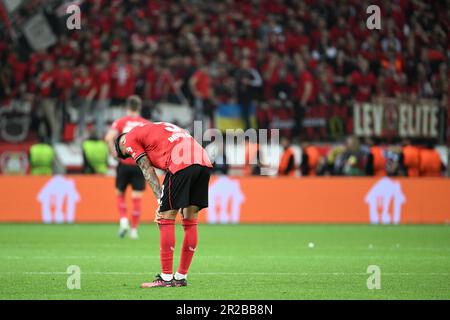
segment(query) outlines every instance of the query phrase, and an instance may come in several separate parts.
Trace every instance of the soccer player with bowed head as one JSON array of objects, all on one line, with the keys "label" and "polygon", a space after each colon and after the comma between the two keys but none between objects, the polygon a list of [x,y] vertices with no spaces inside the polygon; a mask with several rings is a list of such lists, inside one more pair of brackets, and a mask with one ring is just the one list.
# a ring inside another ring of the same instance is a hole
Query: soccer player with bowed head
[{"label": "soccer player with bowed head", "polygon": [[[143,192],[145,188],[145,180],[141,171],[133,159],[119,159],[119,163],[116,170],[116,179],[115,183],[117,199],[117,203],[119,214],[119,237],[123,238],[130,228],[127,212],[125,197],[126,188],[131,184],[132,190],[132,198],[131,227],[130,238],[137,239],[138,235],[137,229],[141,212],[141,200]],[[128,132],[134,127],[143,125],[149,122],[149,121],[141,117],[142,102],[139,96],[134,95],[127,97],[126,104],[127,114],[114,122],[106,134],[105,139],[109,147],[111,154],[117,157],[114,142],[115,138],[120,134]]]},{"label": "soccer player with bowed head", "polygon": [[[162,272],[156,276],[154,281],[141,284],[141,288],[160,287],[179,287],[187,285],[187,273],[197,246],[198,234],[198,214],[200,210],[208,206],[208,187],[212,165],[206,152],[194,138],[182,129],[170,123],[150,123],[136,127],[127,133],[123,133],[115,139],[115,145],[118,157],[124,159],[132,157],[141,169],[145,179],[150,186],[159,204],[155,217],[155,221],[159,227],[160,235],[160,259]],[[175,220],[178,213],[181,214],[184,236],[181,252],[180,261],[177,272],[173,275],[173,256],[175,248]],[[162,186],[154,168],[160,169],[166,172]]]}]

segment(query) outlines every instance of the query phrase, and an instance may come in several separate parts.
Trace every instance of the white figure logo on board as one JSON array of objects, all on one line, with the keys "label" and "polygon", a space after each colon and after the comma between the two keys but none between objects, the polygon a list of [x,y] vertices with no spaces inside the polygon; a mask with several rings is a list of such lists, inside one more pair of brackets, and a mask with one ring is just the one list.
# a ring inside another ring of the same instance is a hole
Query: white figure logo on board
[{"label": "white figure logo on board", "polygon": [[37,199],[41,205],[42,221],[45,223],[65,223],[63,222],[73,223],[75,219],[75,214],[76,204],[80,199],[80,198],[73,180],[60,175],[56,175],[46,183],[39,193]]},{"label": "white figure logo on board", "polygon": [[380,224],[378,223],[387,224],[399,224],[401,219],[401,209],[406,200],[405,196],[402,191],[400,182],[396,182],[388,177],[384,177],[377,182],[366,195],[365,200],[369,207],[370,222],[373,224]]},{"label": "white figure logo on board", "polygon": [[230,178],[226,176],[219,176],[211,185],[209,189],[209,202],[207,218],[209,223],[215,224],[216,223],[238,223],[240,219],[240,213],[241,205],[245,199],[244,195],[241,190],[239,181]]}]

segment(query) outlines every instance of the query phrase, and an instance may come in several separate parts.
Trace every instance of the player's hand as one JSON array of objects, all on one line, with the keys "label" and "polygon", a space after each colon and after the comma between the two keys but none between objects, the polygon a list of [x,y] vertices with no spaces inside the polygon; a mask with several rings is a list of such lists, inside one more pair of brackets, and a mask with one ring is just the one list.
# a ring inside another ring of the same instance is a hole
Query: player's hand
[{"label": "player's hand", "polygon": [[158,224],[160,219],[161,219],[161,217],[158,211],[156,211],[155,214],[154,222]]},{"label": "player's hand", "polygon": [[158,224],[160,220],[162,217],[159,212],[160,207],[159,203],[158,206],[155,212],[155,215],[154,222]]}]

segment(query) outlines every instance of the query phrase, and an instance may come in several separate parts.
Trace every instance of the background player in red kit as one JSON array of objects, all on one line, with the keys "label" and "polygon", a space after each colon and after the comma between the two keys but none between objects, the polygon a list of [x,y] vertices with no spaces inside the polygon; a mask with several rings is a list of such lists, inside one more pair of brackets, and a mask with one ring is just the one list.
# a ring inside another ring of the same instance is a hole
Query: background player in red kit
[{"label": "background player in red kit", "polygon": [[[208,191],[211,163],[205,150],[184,130],[170,123],[150,123],[143,126],[136,127],[129,132],[121,135],[115,140],[115,145],[118,156],[122,158],[132,157],[140,167],[146,180],[151,187],[159,205],[155,219],[160,231],[160,256],[162,271],[153,282],[143,283],[141,288],[154,287],[160,287],[183,286],[187,285],[186,276],[197,245],[197,217],[200,210],[208,206]],[[175,246],[175,217],[180,210],[184,232],[184,236],[179,265],[177,272],[173,276],[173,254]],[[166,171],[166,175],[162,187],[153,167]]]},{"label": "background player in red kit", "polygon": [[[132,186],[132,200],[131,223],[131,228],[130,237],[137,240],[138,236],[137,229],[141,211],[141,200],[143,192],[145,188],[145,180],[141,171],[133,159],[119,159],[119,163],[117,167],[116,178],[116,184],[117,202],[120,219],[119,237],[123,238],[130,228],[127,213],[125,197],[125,192],[128,185]],[[108,144],[111,152],[116,158],[117,156],[114,144],[114,139],[120,134],[128,132],[133,128],[148,123],[148,121],[140,116],[142,105],[141,99],[134,95],[129,97],[126,102],[127,111],[127,115],[115,121],[105,136],[105,140]]]}]

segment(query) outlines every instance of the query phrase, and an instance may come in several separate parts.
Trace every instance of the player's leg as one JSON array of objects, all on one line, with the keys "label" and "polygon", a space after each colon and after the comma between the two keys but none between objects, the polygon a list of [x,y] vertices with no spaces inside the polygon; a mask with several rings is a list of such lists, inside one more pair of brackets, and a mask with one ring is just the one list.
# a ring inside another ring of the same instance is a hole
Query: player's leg
[{"label": "player's leg", "polygon": [[161,273],[157,275],[155,280],[151,282],[142,284],[141,288],[162,287],[168,287],[173,286],[173,256],[175,248],[175,219],[180,207],[176,205],[180,199],[179,186],[180,179],[176,179],[171,173],[167,173],[162,186],[162,192],[160,200],[160,204],[157,222],[160,234],[160,251]]},{"label": "player's leg", "polygon": [[175,248],[175,221],[178,210],[168,210],[170,211],[161,212],[159,213],[160,217],[158,224],[159,229],[160,233],[160,251],[161,273],[162,278],[167,281],[172,280],[173,276],[173,256]]},{"label": "player's leg", "polygon": [[119,230],[118,234],[120,238],[123,238],[127,233],[130,227],[129,226],[129,221],[127,215],[127,211],[125,197],[125,192],[119,189],[116,189],[117,201],[118,208],[119,214]]},{"label": "player's leg", "polygon": [[[161,200],[158,223],[160,232],[160,256],[162,269],[162,273],[151,283],[141,285],[145,287],[169,286],[169,282],[174,286],[177,281],[173,280],[173,254],[175,246],[175,218],[180,208],[184,208],[185,220],[186,225],[191,224],[188,228],[189,237],[185,230],[185,238],[189,238],[186,248],[189,250],[189,245],[194,245],[193,239],[196,246],[196,229],[190,221],[196,223],[196,213],[200,209],[189,205],[191,200],[191,192],[194,185],[193,181],[196,181],[201,171],[197,166],[190,166],[173,174],[168,173],[164,179]],[[189,267],[190,262],[193,258],[187,254],[184,259],[183,268]],[[181,287],[181,282],[176,285]],[[184,285],[186,281],[184,276]]]},{"label": "player's leg", "polygon": [[157,222],[160,234],[160,253],[161,273],[156,275],[156,278],[152,282],[142,283],[140,288],[168,287],[173,287],[173,257],[175,246],[175,221],[178,210],[170,210],[159,212],[160,219]]},{"label": "player's leg", "polygon": [[134,239],[138,239],[138,232],[137,230],[139,223],[141,212],[141,203],[143,191],[139,191],[133,190],[132,193],[132,202],[131,221],[130,238]]},{"label": "player's leg", "polygon": [[180,262],[177,271],[174,276],[175,281],[174,282],[176,286],[186,286],[187,282],[186,280],[188,271],[197,246],[198,238],[198,213],[201,208],[195,205],[192,205],[182,209],[182,224],[184,231],[184,235],[180,258]]},{"label": "player's leg", "polygon": [[119,163],[117,167],[116,174],[116,182],[115,180],[116,190],[117,204],[119,215],[119,237],[123,238],[129,230],[129,223],[127,215],[127,210],[125,196],[125,191],[128,183],[126,173],[122,164]]},{"label": "player's leg", "polygon": [[131,181],[132,189],[132,200],[131,223],[131,227],[130,236],[133,240],[138,238],[138,234],[137,230],[140,218],[141,212],[141,206],[143,191],[145,190],[145,186],[146,182],[138,166],[133,167],[133,172]]},{"label": "player's leg", "polygon": [[210,169],[199,165],[190,166],[191,175],[189,193],[189,205],[182,208],[182,221],[184,232],[184,238],[181,253],[179,266],[176,274],[175,275],[174,286],[186,286],[187,284],[186,280],[187,274],[197,247],[198,237],[198,214],[201,209],[208,207],[208,191],[210,175]]}]

